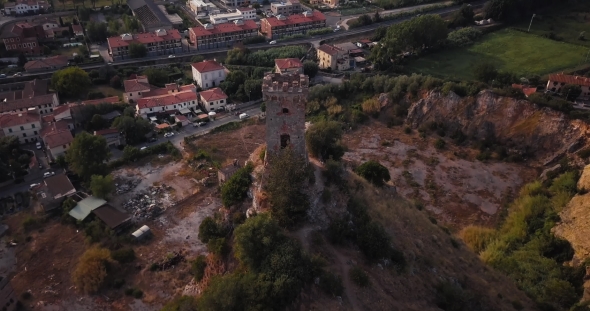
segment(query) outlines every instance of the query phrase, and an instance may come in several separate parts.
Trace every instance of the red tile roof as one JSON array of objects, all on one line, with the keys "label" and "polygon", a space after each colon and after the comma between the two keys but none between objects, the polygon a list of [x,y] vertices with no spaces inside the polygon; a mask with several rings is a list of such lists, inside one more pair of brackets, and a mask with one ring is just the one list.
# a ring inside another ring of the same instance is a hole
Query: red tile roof
[{"label": "red tile roof", "polygon": [[34,112],[27,112],[25,113],[17,113],[0,115],[0,127],[2,128],[16,126],[24,124],[27,124],[35,122],[40,122],[40,117],[38,113]]},{"label": "red tile roof", "polygon": [[190,65],[201,73],[207,72],[224,69],[224,67],[217,62],[213,60],[206,60],[208,61],[203,61],[198,63],[194,63]]},{"label": "red tile roof", "polygon": [[219,87],[200,92],[201,99],[208,102],[223,99],[227,99],[228,97]]},{"label": "red tile roof", "polygon": [[317,49],[332,56],[337,54],[340,52],[342,52],[342,50],[334,46],[326,44],[323,44]]},{"label": "red tile roof", "polygon": [[526,87],[520,84],[512,84],[512,88],[521,89],[527,98],[529,95],[536,93],[537,89],[536,87]]},{"label": "red tile roof", "polygon": [[54,116],[61,113],[66,112],[70,110],[70,107],[67,105],[61,105],[54,108],[52,115],[54,115]]},{"label": "red tile roof", "polygon": [[49,149],[71,143],[74,139],[70,131],[71,130],[60,130],[62,131],[57,131],[46,134],[43,138],[45,142],[45,143]]},{"label": "red tile roof", "polygon": [[71,123],[65,120],[60,120],[54,123],[52,119],[50,122],[46,122],[42,124],[42,128],[40,132],[40,136],[43,137],[48,134],[62,131],[69,130],[68,124]]},{"label": "red tile roof", "polygon": [[25,98],[4,102],[0,102],[0,113],[13,111],[23,109],[33,108],[38,106],[47,104],[53,106],[53,100],[54,94],[48,94],[29,98]]},{"label": "red tile roof", "polygon": [[172,83],[173,84],[167,84],[165,88],[156,88],[142,94],[142,97],[145,98],[149,97],[165,95],[169,93],[170,92],[180,92],[189,91],[196,92],[196,87],[194,84],[190,84],[181,86],[180,87],[179,89],[176,88],[176,84]]},{"label": "red tile roof", "polygon": [[79,33],[83,33],[83,29],[82,26],[78,24],[79,25],[72,25],[72,29],[75,34]]},{"label": "red tile roof", "polygon": [[55,56],[47,58],[29,61],[24,65],[25,70],[27,71],[39,69],[49,69],[55,67],[59,68],[64,67],[68,64],[68,57],[61,55],[57,55],[59,56]]},{"label": "red tile roof", "polygon": [[189,119],[186,116],[182,115],[177,115],[175,116],[176,120],[178,120],[179,122],[186,121]]},{"label": "red tile roof", "polygon": [[284,59],[275,59],[275,65],[280,69],[302,68],[304,66],[298,58],[286,58]]},{"label": "red tile roof", "polygon": [[[173,29],[171,30],[164,30],[167,34],[158,36],[154,33],[127,34],[111,37],[107,39],[108,43],[111,48],[125,47],[132,43],[140,43],[146,45],[152,43],[174,40],[181,40],[182,37],[177,29]],[[131,40],[124,40],[123,36],[131,36]]]},{"label": "red tile roof", "polygon": [[140,82],[136,79],[131,79],[133,80],[125,80],[124,82],[124,86],[125,92],[131,92],[148,91],[151,89],[150,85],[146,83]]},{"label": "red tile roof", "polygon": [[150,97],[146,98],[142,98],[137,100],[137,105],[139,109],[158,107],[162,107],[170,105],[173,105],[189,101],[197,100],[197,94],[192,91],[186,91],[184,92],[167,94],[163,95]]},{"label": "red tile roof", "polygon": [[203,27],[194,27],[189,30],[194,33],[196,37],[229,33],[245,31],[256,30],[258,29],[258,26],[254,20],[243,20],[243,24],[239,25],[232,22],[213,25],[210,26],[214,27],[210,29],[206,29]]},{"label": "red tile roof", "polygon": [[590,78],[582,77],[580,76],[566,75],[562,73],[558,73],[560,74],[550,74],[549,77],[549,81],[552,82],[556,82],[575,85],[586,86],[590,87]]},{"label": "red tile roof", "polygon": [[359,41],[359,42],[365,44],[372,43],[372,41],[368,39],[362,39],[360,40]]},{"label": "red tile roof", "polygon": [[302,13],[303,14],[294,14],[287,17],[283,20],[279,20],[276,16],[274,17],[267,18],[262,21],[266,20],[271,27],[284,26],[289,25],[302,24],[320,21],[325,21],[326,19],[323,13],[319,11],[313,11],[310,16],[306,16]]},{"label": "red tile roof", "polygon": [[81,102],[82,105],[92,105],[106,103],[114,104],[120,102],[119,97],[115,96],[110,96],[112,97],[100,98],[102,99],[89,100]]}]

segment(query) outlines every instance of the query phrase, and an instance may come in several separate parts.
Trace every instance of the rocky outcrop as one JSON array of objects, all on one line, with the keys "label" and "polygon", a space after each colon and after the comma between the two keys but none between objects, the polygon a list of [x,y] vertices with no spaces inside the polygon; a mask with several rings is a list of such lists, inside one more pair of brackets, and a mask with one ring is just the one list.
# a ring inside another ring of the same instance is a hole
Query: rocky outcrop
[{"label": "rocky outcrop", "polygon": [[460,129],[468,137],[476,139],[493,139],[501,143],[513,151],[527,155],[533,155],[547,165],[567,152],[574,152],[588,144],[585,138],[590,126],[582,121],[568,119],[563,113],[546,108],[542,108],[525,100],[517,100],[512,98],[500,96],[489,90],[484,90],[474,97],[468,97],[462,98],[452,92],[446,96],[439,92],[432,91],[424,98],[414,103],[409,109],[406,123],[416,128],[426,123],[433,121],[444,125],[448,136]]}]

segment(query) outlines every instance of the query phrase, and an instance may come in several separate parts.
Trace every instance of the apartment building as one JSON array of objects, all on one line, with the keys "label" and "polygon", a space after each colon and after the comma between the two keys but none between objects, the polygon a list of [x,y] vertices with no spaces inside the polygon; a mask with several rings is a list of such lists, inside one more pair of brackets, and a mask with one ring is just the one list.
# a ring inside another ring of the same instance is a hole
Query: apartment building
[{"label": "apartment building", "polygon": [[35,111],[26,111],[28,112],[7,114],[0,115],[0,127],[5,136],[13,136],[18,137],[19,143],[24,144],[37,141],[40,137],[39,134],[41,130],[41,120],[40,115]]},{"label": "apartment building", "polygon": [[339,4],[339,0],[310,0],[310,4],[321,5],[322,5],[333,8],[337,6]]},{"label": "apartment building", "polygon": [[285,59],[275,59],[275,71],[276,73],[287,74],[303,74],[303,65],[299,59],[295,58],[287,58]]},{"label": "apartment building", "polygon": [[52,113],[55,108],[59,105],[59,100],[56,93],[49,93],[49,80],[34,79],[36,80],[25,82],[20,90],[20,83],[10,90],[0,93],[0,114],[23,112],[27,112],[31,108],[36,108],[36,111],[42,116]]},{"label": "apartment building", "polygon": [[9,15],[37,14],[46,11],[50,6],[46,1],[24,0],[18,0],[14,2],[7,1],[4,5],[5,14]]},{"label": "apartment building", "polygon": [[268,38],[272,40],[281,38],[285,36],[290,36],[300,34],[304,34],[309,31],[312,30],[326,27],[326,19],[323,13],[316,11],[311,12],[307,11],[300,14],[296,14],[288,16],[279,15],[261,20],[261,33]]},{"label": "apartment building", "polygon": [[336,46],[327,44],[322,44],[317,50],[317,55],[319,62],[319,68],[322,69],[340,70],[338,71],[346,70],[350,68],[350,62],[349,58],[348,51],[342,49]]},{"label": "apartment building", "polygon": [[210,15],[209,18],[210,22],[215,25],[225,23],[232,22],[236,20],[256,20],[256,10],[252,8],[239,8],[235,12],[222,14],[218,14]]},{"label": "apartment building", "polygon": [[298,0],[289,0],[285,2],[279,2],[271,3],[271,11],[276,15],[290,15],[300,13],[302,12],[302,7]]},{"label": "apartment building", "polygon": [[198,98],[195,85],[191,84],[181,86],[174,83],[166,84],[164,88],[156,88],[152,86],[150,90],[142,93],[140,98],[134,100],[136,108],[136,113],[140,116],[144,118],[158,114],[170,112],[173,113],[190,114],[192,110],[198,109]]},{"label": "apartment building", "polygon": [[258,36],[258,26],[254,20],[237,20],[230,23],[216,24],[218,25],[206,24],[202,27],[194,27],[189,30],[190,43],[195,46],[198,50],[202,50],[218,48],[231,47],[233,44],[238,43],[247,38]]},{"label": "apartment building", "polygon": [[42,49],[38,41],[46,39],[46,35],[42,25],[35,25],[25,22],[19,22],[14,24],[10,30],[1,35],[7,51],[13,51],[19,53],[23,53],[28,56],[37,56],[42,55]]},{"label": "apartment building", "polygon": [[223,109],[227,103],[227,99],[228,97],[219,87],[200,92],[200,96],[202,107],[205,111],[214,111],[218,109]]},{"label": "apartment building", "polygon": [[115,60],[129,59],[129,44],[136,43],[145,45],[147,49],[147,56],[169,55],[183,52],[182,37],[178,30],[174,29],[169,30],[159,29],[151,33],[129,34],[129,33],[118,36],[108,38],[109,52]]},{"label": "apartment building", "polygon": [[212,14],[219,14],[220,10],[212,3],[207,0],[190,0],[187,2],[187,6],[196,14],[200,16],[204,16]]},{"label": "apartment building", "polygon": [[224,81],[226,77],[227,69],[214,60],[205,61],[191,64],[192,69],[193,79],[197,85],[203,89],[206,89],[218,86]]}]

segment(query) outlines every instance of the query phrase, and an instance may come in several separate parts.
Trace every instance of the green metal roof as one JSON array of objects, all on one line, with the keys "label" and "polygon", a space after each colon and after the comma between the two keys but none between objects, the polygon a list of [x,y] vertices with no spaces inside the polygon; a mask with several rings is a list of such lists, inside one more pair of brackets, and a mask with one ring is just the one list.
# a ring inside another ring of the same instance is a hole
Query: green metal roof
[{"label": "green metal roof", "polygon": [[78,202],[78,204],[68,214],[78,220],[83,220],[95,209],[107,203],[105,200],[91,196],[90,196]]}]

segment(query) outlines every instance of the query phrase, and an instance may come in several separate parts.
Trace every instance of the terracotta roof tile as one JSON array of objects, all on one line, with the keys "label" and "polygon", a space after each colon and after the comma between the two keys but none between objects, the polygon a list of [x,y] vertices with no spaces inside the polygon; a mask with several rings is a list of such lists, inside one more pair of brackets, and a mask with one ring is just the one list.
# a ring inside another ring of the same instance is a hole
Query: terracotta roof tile
[{"label": "terracotta roof tile", "polygon": [[142,82],[140,82],[136,79],[131,79],[133,80],[125,80],[124,82],[124,86],[125,92],[131,92],[148,91],[151,89],[150,85]]},{"label": "terracotta roof tile", "polygon": [[208,29],[204,27],[194,27],[189,30],[194,33],[196,37],[199,37],[213,35],[229,33],[245,31],[257,30],[258,26],[254,20],[243,20],[243,24],[236,24],[232,22],[213,25],[210,25],[214,28]]},{"label": "terracotta roof tile", "polygon": [[300,24],[315,22],[320,21],[325,21],[326,19],[323,13],[319,11],[313,11],[310,16],[306,16],[302,13],[303,14],[294,14],[287,17],[283,20],[278,19],[276,16],[264,19],[260,22],[266,21],[272,27]]},{"label": "terracotta roof tile", "polygon": [[208,102],[223,99],[227,99],[228,97],[219,87],[200,92],[200,95],[203,100]]},{"label": "terracotta roof tile", "polygon": [[[153,33],[127,34],[111,37],[107,39],[108,43],[111,48],[115,48],[128,46],[132,43],[140,43],[146,45],[150,43],[162,42],[167,41],[175,41],[183,39],[178,30],[174,29],[169,30],[165,30],[167,35],[161,35],[159,36]],[[123,37],[127,35],[131,35],[131,40],[124,40]]]},{"label": "terracotta roof tile", "polygon": [[61,55],[57,55],[59,56],[55,56],[47,58],[29,61],[24,66],[25,70],[28,71],[36,69],[49,69],[55,67],[59,68],[64,67],[68,64],[68,57]]},{"label": "terracotta roof tile", "polygon": [[137,100],[137,105],[139,109],[161,107],[178,104],[184,102],[197,100],[197,94],[192,91],[187,91],[178,93],[173,93],[157,96],[142,98]]},{"label": "terracotta roof tile", "polygon": [[560,74],[550,74],[549,77],[549,81],[575,85],[586,86],[590,87],[590,78],[582,77],[580,76],[566,75],[562,73],[558,73]]},{"label": "terracotta roof tile", "polygon": [[16,126],[24,124],[27,124],[35,122],[41,122],[39,114],[35,112],[28,112],[24,113],[17,113],[0,115],[0,127],[2,128]]},{"label": "terracotta roof tile", "polygon": [[280,69],[303,68],[303,64],[301,62],[298,58],[287,58],[283,59],[275,59],[275,65]]},{"label": "terracotta roof tile", "polygon": [[213,60],[206,60],[208,61],[203,61],[198,63],[194,63],[190,65],[201,73],[207,72],[224,69],[224,67],[217,62]]},{"label": "terracotta roof tile", "polygon": [[57,131],[46,134],[43,138],[44,141],[48,148],[52,148],[63,145],[71,143],[73,141],[73,137],[70,131],[71,130],[59,130],[61,131]]},{"label": "terracotta roof tile", "polygon": [[340,52],[342,52],[342,50],[334,46],[326,44],[323,44],[317,49],[332,56],[337,54]]}]

